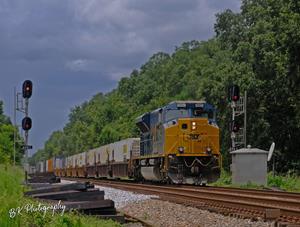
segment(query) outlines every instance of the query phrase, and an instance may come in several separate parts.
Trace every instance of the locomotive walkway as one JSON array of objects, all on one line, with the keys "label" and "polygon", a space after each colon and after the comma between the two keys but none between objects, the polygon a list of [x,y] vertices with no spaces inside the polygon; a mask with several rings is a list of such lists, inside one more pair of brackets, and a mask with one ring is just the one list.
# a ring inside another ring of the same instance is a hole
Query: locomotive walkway
[{"label": "locomotive walkway", "polygon": [[[250,218],[255,219],[259,217],[268,220],[274,220],[279,223],[289,223],[300,224],[300,193],[279,192],[263,190],[215,187],[205,187],[176,185],[167,185],[163,186],[159,185],[132,183],[93,179],[88,179],[89,181],[97,185],[111,187],[123,190],[133,191],[145,194],[152,194],[159,195],[160,199],[195,207],[242,218]],[[68,180],[86,181],[87,179],[79,178],[64,178]]]}]

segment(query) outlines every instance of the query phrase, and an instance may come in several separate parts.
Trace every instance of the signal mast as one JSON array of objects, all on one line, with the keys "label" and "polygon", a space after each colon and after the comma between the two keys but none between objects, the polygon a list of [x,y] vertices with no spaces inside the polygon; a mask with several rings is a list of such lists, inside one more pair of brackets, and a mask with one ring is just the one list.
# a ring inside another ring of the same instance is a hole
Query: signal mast
[{"label": "signal mast", "polygon": [[[230,105],[232,109],[232,116],[230,125],[231,139],[231,146],[230,151],[233,151],[238,149],[244,146],[246,149],[246,124],[247,126],[246,117],[246,108],[247,94],[245,90],[244,96],[240,96],[240,90],[238,85],[231,85],[228,90],[228,99],[230,103]],[[240,116],[243,115],[244,117],[244,121],[242,124],[241,121],[242,119],[238,116]]]},{"label": "signal mast", "polygon": [[[29,131],[32,127],[32,121],[29,115],[28,106],[29,108],[29,99],[32,95],[32,90],[33,86],[32,81],[28,80],[23,81],[22,92],[23,93],[17,92],[15,87],[14,92],[15,99],[14,112],[14,123],[15,127],[14,138],[14,164],[15,166],[16,159],[15,155],[16,151],[16,143],[21,141],[17,141],[16,135],[16,131],[19,126],[17,125],[16,120],[16,115],[17,111],[21,112],[26,115],[25,116],[22,120],[22,124],[21,126],[25,133],[24,143],[21,147],[24,152],[25,156],[24,165],[25,170],[28,170],[28,149],[32,149],[32,145],[28,145],[28,133]],[[21,95],[22,94],[22,97],[20,97]],[[25,102],[25,107],[24,105]]]}]

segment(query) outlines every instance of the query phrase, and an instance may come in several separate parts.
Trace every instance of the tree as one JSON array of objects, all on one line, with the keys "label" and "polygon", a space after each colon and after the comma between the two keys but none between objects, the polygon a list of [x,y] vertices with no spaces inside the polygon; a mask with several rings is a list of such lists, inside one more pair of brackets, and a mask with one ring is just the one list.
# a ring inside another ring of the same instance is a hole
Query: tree
[{"label": "tree", "polygon": [[300,139],[300,72],[300,31],[298,27],[300,23],[300,16],[298,2],[291,0],[243,0],[240,13],[234,13],[230,9],[218,14],[215,26],[216,36],[207,41],[195,41],[185,42],[171,54],[160,52],[156,53],[139,69],[133,70],[129,77],[125,77],[121,79],[116,89],[106,94],[99,93],[91,99],[72,109],[69,117],[69,121],[60,133],[54,133],[45,144],[45,148],[41,152],[47,157],[56,153],[69,155],[121,139],[140,134],[135,125],[135,118],[144,113],[155,109],[175,100],[203,99],[216,106],[218,110],[218,122],[221,134],[221,149],[224,159],[225,168],[229,168],[230,156],[228,152],[230,139],[230,134],[228,127],[231,117],[229,104],[226,99],[226,88],[233,83],[238,84],[242,92],[247,89],[248,96],[247,105],[248,124],[247,140],[252,146],[267,149],[274,140],[276,144],[276,148],[282,154],[277,164],[278,170],[285,171],[289,169],[300,171]]},{"label": "tree", "polygon": [[[255,84],[252,83],[248,88],[250,97],[256,97],[256,100],[250,100],[250,109],[255,110],[250,112],[250,119],[251,124],[249,141],[257,141],[257,145],[266,147],[271,141],[275,141],[277,149],[282,153],[281,157],[278,163],[278,167],[282,170],[286,172],[289,168],[300,169],[300,164],[298,161],[296,167],[294,160],[299,160],[300,156],[298,139],[300,135],[299,118],[299,105],[300,89],[299,91],[300,77],[299,67],[300,61],[300,34],[299,29],[300,19],[299,6],[297,1],[269,0],[264,1],[258,0],[244,0],[241,9],[241,13],[233,13],[229,11],[222,13],[217,16],[217,23],[215,27],[218,39],[224,44],[223,47],[228,48],[233,52],[233,57],[237,63],[236,71],[241,73],[246,72],[254,75]],[[245,65],[245,71],[239,69],[238,65]]]},{"label": "tree", "polygon": [[[14,159],[14,130],[16,130],[12,124],[9,118],[3,114],[3,103],[0,99],[0,163],[6,163],[4,164],[12,163]],[[22,151],[20,146],[21,145],[17,144],[16,149],[16,159],[17,163],[19,163],[21,159],[22,155]],[[18,140],[21,140],[19,133],[16,134]]]}]

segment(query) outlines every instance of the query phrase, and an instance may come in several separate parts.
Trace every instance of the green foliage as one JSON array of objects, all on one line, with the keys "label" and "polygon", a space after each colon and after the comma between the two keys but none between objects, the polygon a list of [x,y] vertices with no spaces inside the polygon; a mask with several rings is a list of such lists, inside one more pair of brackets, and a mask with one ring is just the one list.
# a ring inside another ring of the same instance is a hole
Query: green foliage
[{"label": "green foliage", "polygon": [[13,142],[14,126],[4,124],[0,126],[0,163],[9,163],[9,161],[13,159]]},{"label": "green foliage", "polygon": [[300,177],[295,174],[287,173],[289,174],[283,175],[275,175],[275,177],[271,171],[268,175],[268,186],[273,187],[277,187],[283,189],[287,191],[291,191],[300,192]]},{"label": "green foliage", "polygon": [[53,133],[45,144],[44,149],[36,154],[32,159],[37,160],[44,158],[49,158],[56,155],[68,155],[80,152],[121,139],[139,136],[139,132],[135,124],[135,119],[140,115],[164,105],[173,100],[200,99],[206,99],[222,109],[223,113],[227,106],[224,103],[226,82],[232,68],[233,63],[227,50],[221,50],[219,42],[213,39],[207,42],[201,42],[194,41],[183,43],[182,46],[176,48],[175,53],[171,56],[165,53],[159,53],[152,56],[147,63],[142,66],[140,70],[134,70],[131,74],[129,78],[122,78],[117,88],[109,93],[104,95],[100,93],[94,96],[91,100],[73,108],[69,116],[69,121],[62,131]]},{"label": "green foliage", "polygon": [[0,100],[0,124],[9,124],[11,123],[9,118],[8,117],[4,115],[3,108],[3,101]]},{"label": "green foliage", "polygon": [[275,140],[276,148],[282,153],[281,157],[277,162],[278,170],[285,172],[291,168],[300,171],[300,162],[295,160],[299,160],[300,156],[299,147],[299,143],[300,129],[299,125],[300,91],[299,87],[300,77],[300,69],[299,65],[300,59],[299,51],[300,45],[300,36],[299,27],[300,21],[299,2],[290,0],[268,0],[264,1],[258,0],[244,0],[241,7],[241,13],[234,13],[228,10],[221,14],[217,15],[217,23],[215,27],[217,35],[224,49],[231,50],[233,59],[236,61],[236,71],[247,75],[251,75],[251,82],[246,78],[240,81],[246,85],[245,81],[249,81],[247,88],[250,99],[248,103],[249,129],[249,136],[248,141],[251,141],[252,145],[263,147]]},{"label": "green foliage", "polygon": [[232,176],[230,172],[223,169],[222,169],[220,178],[215,182],[209,185],[212,185],[210,186],[228,187],[244,188],[257,189],[261,189],[265,186],[254,184],[256,183],[250,182],[250,181],[245,184],[239,185],[233,184],[232,181]]},{"label": "green foliage", "polygon": [[19,206],[21,197],[22,197],[22,187],[18,185],[20,185],[22,177],[22,173],[19,168],[12,168],[7,171],[7,167],[0,165],[0,205],[1,203],[0,210],[0,226],[17,226],[19,222],[20,224],[20,219],[16,218],[17,219],[10,219],[9,216],[9,210],[10,208]]},{"label": "green foliage", "polygon": [[230,135],[228,128],[228,123],[231,119],[230,109],[226,97],[226,88],[233,83],[238,84],[242,91],[247,90],[248,95],[247,106],[247,140],[252,146],[267,149],[274,140],[277,149],[282,155],[277,160],[276,166],[278,171],[286,172],[290,169],[300,172],[300,154],[299,150],[300,124],[300,66],[300,31],[299,27],[300,21],[299,7],[297,1],[287,0],[243,0],[240,14],[227,10],[218,14],[215,26],[216,37],[204,42],[195,41],[185,42],[175,49],[174,53],[170,54],[160,52],[154,55],[138,70],[133,70],[130,76],[121,79],[116,89],[106,94],[99,93],[90,100],[72,109],[69,117],[69,121],[61,132],[54,132],[45,144],[45,148],[34,156],[34,160],[51,157],[55,155],[69,155],[80,152],[117,140],[132,136],[138,136],[138,131],[135,125],[136,117],[146,112],[160,107],[173,100],[195,100],[204,99],[218,107],[218,122],[221,134],[221,151],[223,155],[223,167],[228,170],[230,161],[229,151]]},{"label": "green foliage", "polygon": [[33,204],[37,206],[39,202],[23,197],[24,186],[21,186],[22,179],[24,179],[23,171],[18,167],[13,167],[9,166],[5,169],[1,164],[0,166],[0,212],[0,226],[7,227],[15,227],[19,226],[30,227],[34,226],[57,227],[65,226],[66,227],[94,227],[98,226],[109,227],[116,227],[120,226],[119,224],[109,220],[102,220],[94,217],[86,216],[76,213],[65,213],[61,217],[61,213],[56,213],[53,217],[51,212],[47,212],[45,216],[42,212],[26,212],[25,209],[22,210],[21,215],[16,215],[13,219],[9,215],[12,208],[22,207],[27,204]]},{"label": "green foliage", "polygon": [[215,186],[231,186],[232,181],[231,174],[227,171],[223,169],[222,169],[220,178],[215,182],[210,185]]},{"label": "green foliage", "polygon": [[241,185],[233,185],[233,187],[238,187],[246,189],[263,189],[264,187],[264,185],[260,185],[252,182],[250,181],[245,184]]},{"label": "green foliage", "polygon": [[[14,131],[15,129],[11,122],[9,118],[3,114],[3,103],[0,99],[0,164],[2,163],[8,164],[13,162],[14,156],[14,143],[13,145],[14,137]],[[16,149],[16,162],[19,163],[21,159],[22,155],[22,150],[21,152],[20,144],[17,144]],[[19,133],[16,134],[18,140],[21,140]]]},{"label": "green foliage", "polygon": [[[279,175],[275,175],[271,172],[269,172],[267,178],[267,187],[275,187],[282,190],[296,192],[300,192],[300,177],[298,176],[294,173],[290,173]],[[265,188],[264,186],[255,184],[256,183],[248,182],[247,184],[241,185],[236,185],[232,184],[232,180],[231,173],[227,171],[223,170],[221,172],[221,177],[215,182],[211,184],[212,186],[231,187],[249,188],[252,189],[261,189]]]}]

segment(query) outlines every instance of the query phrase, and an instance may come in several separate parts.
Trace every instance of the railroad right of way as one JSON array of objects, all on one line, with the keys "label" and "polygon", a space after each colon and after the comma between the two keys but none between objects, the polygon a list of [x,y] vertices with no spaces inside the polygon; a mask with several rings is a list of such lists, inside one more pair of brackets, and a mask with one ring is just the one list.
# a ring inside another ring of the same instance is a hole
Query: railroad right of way
[{"label": "railroad right of way", "polygon": [[[146,185],[135,183],[109,181],[105,181],[94,179],[88,179],[96,185],[98,185],[136,192],[146,194],[159,195],[160,199],[182,204],[208,210],[242,218],[252,218],[250,219],[261,218],[267,220],[272,220],[282,225],[286,223],[300,225],[300,193],[291,193],[268,191],[258,190],[222,188],[218,189],[217,187],[191,187],[171,185],[166,186],[156,185]],[[85,181],[87,179],[78,178],[68,178],[68,180]]]}]

